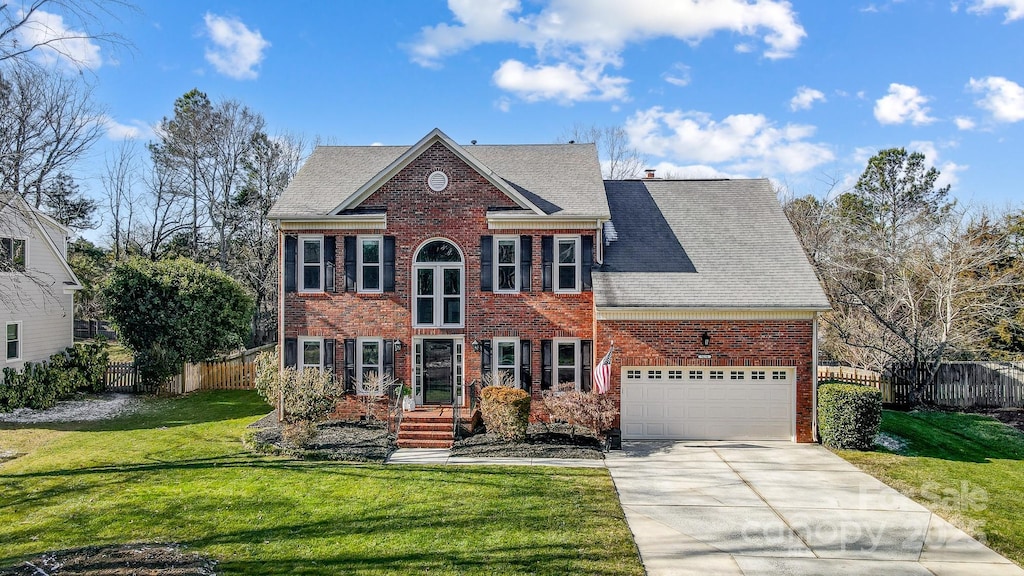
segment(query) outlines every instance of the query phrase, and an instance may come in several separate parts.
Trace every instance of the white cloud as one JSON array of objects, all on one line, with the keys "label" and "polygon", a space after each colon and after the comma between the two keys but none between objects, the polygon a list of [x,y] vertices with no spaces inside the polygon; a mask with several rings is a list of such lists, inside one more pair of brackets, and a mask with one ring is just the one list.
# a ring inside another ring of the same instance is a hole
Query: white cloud
[{"label": "white cloud", "polygon": [[657,178],[676,179],[718,179],[747,178],[742,174],[737,174],[725,172],[711,166],[700,164],[681,165],[665,161],[663,161],[648,167],[655,169],[655,174]]},{"label": "white cloud", "polygon": [[255,69],[264,59],[266,50],[271,44],[263,38],[259,30],[251,30],[240,20],[207,13],[204,17],[207,32],[214,45],[206,49],[205,58],[218,72],[232,78],[241,80],[258,78],[258,73]]},{"label": "white cloud", "polygon": [[704,112],[665,111],[660,106],[636,112],[625,125],[631,144],[643,153],[683,162],[713,165],[724,164],[726,169],[731,171],[764,174],[804,172],[835,158],[832,151],[824,144],[808,142],[816,130],[813,126],[789,124],[780,127],[761,114],[738,114],[716,121]]},{"label": "white cloud", "polygon": [[889,86],[889,94],[877,100],[874,109],[874,115],[880,124],[903,124],[909,121],[915,125],[921,125],[933,122],[935,118],[928,116],[929,108],[925,106],[930,99],[922,95],[916,87],[891,82]]},{"label": "white cloud", "polygon": [[140,120],[130,120],[128,124],[121,123],[109,116],[105,116],[100,120],[106,131],[106,136],[112,140],[123,140],[150,139],[154,138],[155,133],[153,127],[146,123]]},{"label": "white cloud", "polygon": [[956,117],[954,120],[955,124],[959,130],[965,130],[963,131],[971,130],[975,128],[976,124],[974,120],[968,117]]},{"label": "white cloud", "polygon": [[[982,14],[986,14],[994,10],[1006,9],[1005,23],[1024,18],[1024,0],[974,0],[972,4],[968,7],[967,11],[971,13]],[[954,4],[954,12],[956,7]]]},{"label": "white cloud", "polygon": [[[103,63],[99,45],[88,38],[86,32],[69,29],[65,24],[61,15],[37,10],[16,31],[19,43],[23,46],[40,46],[32,54],[46,64],[60,62],[73,68],[98,69]],[[18,10],[18,18],[24,18],[24,11]]]},{"label": "white cloud", "polygon": [[827,102],[824,92],[804,86],[798,88],[796,95],[790,101],[790,109],[794,111],[801,110],[807,110],[811,108],[816,101]]},{"label": "white cloud", "polygon": [[955,187],[959,181],[958,173],[968,170],[969,166],[956,164],[955,162],[949,161],[941,162],[940,153],[935,143],[931,141],[913,141],[909,144],[908,151],[913,152],[919,152],[925,155],[926,165],[932,165],[940,171],[940,175],[936,182],[936,186],[941,187],[948,185]]},{"label": "white cloud", "polygon": [[676,86],[685,87],[691,83],[690,67],[681,63],[676,63],[671,68],[671,69],[662,74],[662,78],[667,82]]},{"label": "white cloud", "polygon": [[528,66],[517,60],[512,59],[504,61],[493,76],[495,84],[504,90],[515,93],[526,101],[556,100],[567,104],[575,101],[624,99],[626,95],[626,86],[630,80],[625,78],[605,75],[601,73],[603,67],[595,66],[578,69],[564,63],[552,66],[544,65]]},{"label": "white cloud", "polygon": [[1000,122],[1012,123],[1024,120],[1024,87],[1004,77],[990,76],[979,80],[971,78],[967,86],[970,91],[985,94],[982,98],[975,102],[978,106],[990,112],[995,121]]},{"label": "white cloud", "polygon": [[507,97],[503,96],[494,101],[494,106],[499,110],[506,113],[511,110],[511,100]]},{"label": "white cloud", "polygon": [[[627,45],[655,38],[673,38],[693,45],[721,31],[745,37],[744,45],[761,46],[765,57],[771,59],[790,57],[799,46],[806,34],[789,2],[782,0],[760,0],[752,4],[746,0],[635,0],[627,3],[620,0],[542,0],[528,3],[530,11],[526,11],[519,0],[497,0],[493,2],[474,0],[449,0],[448,5],[453,15],[453,22],[424,27],[409,49],[412,60],[426,67],[436,67],[447,56],[487,43],[513,43],[534,48],[538,60],[534,67],[520,63],[521,71],[567,74],[563,66],[598,77],[619,80],[605,73],[605,67],[621,67],[621,54]],[[568,92],[584,94],[586,99],[592,99],[594,93],[609,94],[615,93],[596,89],[591,80],[591,90]],[[555,90],[553,98],[563,99],[567,91]],[[626,91],[622,89],[619,97],[626,98]]]}]

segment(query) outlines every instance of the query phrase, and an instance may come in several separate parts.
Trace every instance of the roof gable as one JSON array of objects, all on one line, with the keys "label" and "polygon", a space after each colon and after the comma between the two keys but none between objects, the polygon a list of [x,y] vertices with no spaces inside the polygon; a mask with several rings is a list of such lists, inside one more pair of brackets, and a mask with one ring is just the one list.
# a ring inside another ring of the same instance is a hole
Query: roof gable
[{"label": "roof gable", "polygon": [[439,129],[435,128],[423,138],[399,156],[342,202],[331,210],[330,214],[337,214],[345,210],[356,208],[374,192],[436,143],[442,144],[460,159],[487,179],[490,183],[509,197],[521,208],[539,215],[546,213],[518,190],[496,174],[473,155],[467,154],[464,148],[453,141]]},{"label": "roof gable", "polygon": [[[12,193],[5,196],[11,200],[6,207],[16,211],[32,226],[37,230],[38,234],[44,241],[51,253],[66,273],[73,284],[63,287],[71,290],[83,288],[81,283],[68,262],[56,245],[41,220],[45,219],[64,232],[67,228],[33,208],[27,203],[21,195]],[[4,196],[0,194],[0,211],[2,211],[4,200]]]}]

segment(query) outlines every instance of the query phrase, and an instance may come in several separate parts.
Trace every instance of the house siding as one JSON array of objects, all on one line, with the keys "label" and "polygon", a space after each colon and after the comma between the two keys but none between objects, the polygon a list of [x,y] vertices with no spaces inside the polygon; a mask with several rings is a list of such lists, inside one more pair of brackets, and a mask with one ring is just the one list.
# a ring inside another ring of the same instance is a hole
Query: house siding
[{"label": "house siding", "polygon": [[[378,230],[288,230],[288,234],[338,236],[335,269],[336,293],[311,294],[295,292],[283,293],[284,338],[315,335],[340,341],[350,338],[377,337],[402,341],[402,348],[395,355],[396,376],[411,383],[414,336],[465,336],[465,383],[480,379],[481,354],[474,352],[470,343],[500,337],[515,337],[531,340],[531,369],[534,397],[540,400],[540,340],[562,338],[592,339],[593,332],[593,293],[588,291],[568,295],[541,291],[541,236],[594,235],[594,231],[566,230],[501,230],[498,235],[528,235],[532,237],[531,292],[504,294],[480,291],[480,236],[497,234],[487,226],[486,213],[491,208],[519,208],[513,201],[441,144],[437,142],[361,203],[365,206],[387,206],[387,228]],[[462,251],[464,267],[464,328],[412,328],[412,268],[414,256],[422,244],[436,237],[450,241]],[[381,294],[345,292],[344,235],[386,235],[395,237],[395,291]],[[426,185],[428,174],[439,169],[448,175],[449,185],[443,192],[433,192]],[[336,416],[345,416],[358,412],[360,406],[349,398],[340,404]],[[345,363],[343,349],[339,345],[334,370],[341,374]]]},{"label": "house siding", "polygon": [[[796,402],[795,407],[796,441],[813,442],[813,390],[815,374],[813,363],[813,320],[716,321],[598,321],[595,354],[603,355],[614,341],[616,352],[613,365],[611,394],[620,402],[621,372],[618,368],[626,366],[791,366],[796,368]],[[701,343],[701,336],[705,331],[710,335],[711,343],[705,348]],[[698,355],[711,355],[700,359]]]},{"label": "house siding", "polygon": [[[5,331],[7,322],[22,322],[22,341],[21,360],[14,362],[6,362],[6,334],[2,333],[4,346],[3,355],[0,359],[0,369],[5,367],[21,369],[26,361],[39,362],[73,344],[73,294],[64,294],[64,282],[72,281],[62,263],[48,245],[42,231],[19,212],[8,206],[0,215],[0,236],[11,235],[28,239],[27,248],[27,273],[0,273],[0,293],[7,299],[0,307],[0,329]],[[65,243],[59,236],[54,243],[59,247]]]}]

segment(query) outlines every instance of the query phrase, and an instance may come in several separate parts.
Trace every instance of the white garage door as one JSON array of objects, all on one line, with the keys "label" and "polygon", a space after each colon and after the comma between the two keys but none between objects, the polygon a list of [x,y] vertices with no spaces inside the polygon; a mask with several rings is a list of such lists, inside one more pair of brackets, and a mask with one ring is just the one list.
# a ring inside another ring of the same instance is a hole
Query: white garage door
[{"label": "white garage door", "polygon": [[795,397],[794,393],[795,369],[779,367],[679,367],[623,367],[622,372],[621,422],[623,439],[719,439],[723,440],[792,439]]}]

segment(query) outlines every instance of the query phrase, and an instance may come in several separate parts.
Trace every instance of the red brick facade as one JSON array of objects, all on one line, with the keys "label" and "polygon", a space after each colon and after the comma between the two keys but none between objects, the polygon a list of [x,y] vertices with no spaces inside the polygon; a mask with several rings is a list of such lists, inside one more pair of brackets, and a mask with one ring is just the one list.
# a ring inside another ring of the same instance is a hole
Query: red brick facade
[{"label": "red brick facade", "polygon": [[[487,210],[517,208],[515,202],[438,141],[362,202],[362,206],[387,207],[386,230],[288,229],[287,234],[336,236],[335,283],[339,291],[330,293],[282,292],[282,338],[313,336],[341,341],[366,337],[398,340],[402,347],[394,353],[395,375],[408,384],[413,376],[413,337],[448,335],[464,339],[464,381],[467,385],[481,378],[481,359],[470,343],[500,337],[517,337],[531,342],[531,374],[534,399],[540,400],[541,340],[564,338],[593,340],[594,363],[604,356],[613,340],[617,349],[612,372],[612,395],[618,399],[621,365],[796,366],[797,405],[796,412],[797,441],[812,441],[812,425],[814,368],[812,355],[813,321],[596,321],[592,291],[566,295],[542,290],[541,236],[588,235],[597,243],[596,224],[591,230],[551,229],[488,230]],[[464,266],[464,328],[413,328],[412,267],[416,251],[427,241],[437,238],[448,240],[461,250]],[[480,244],[482,235],[532,236],[531,290],[513,294],[480,291]],[[395,237],[395,291],[376,295],[345,291],[344,236],[376,235]],[[437,169],[448,175],[449,186],[440,193],[426,187],[427,176]],[[338,405],[335,417],[353,417],[362,407],[350,397]],[[337,346],[334,371],[341,374],[344,364],[344,347]],[[700,335],[707,330],[712,342],[706,349],[700,342]],[[711,359],[698,359],[697,354],[711,354]]]}]

